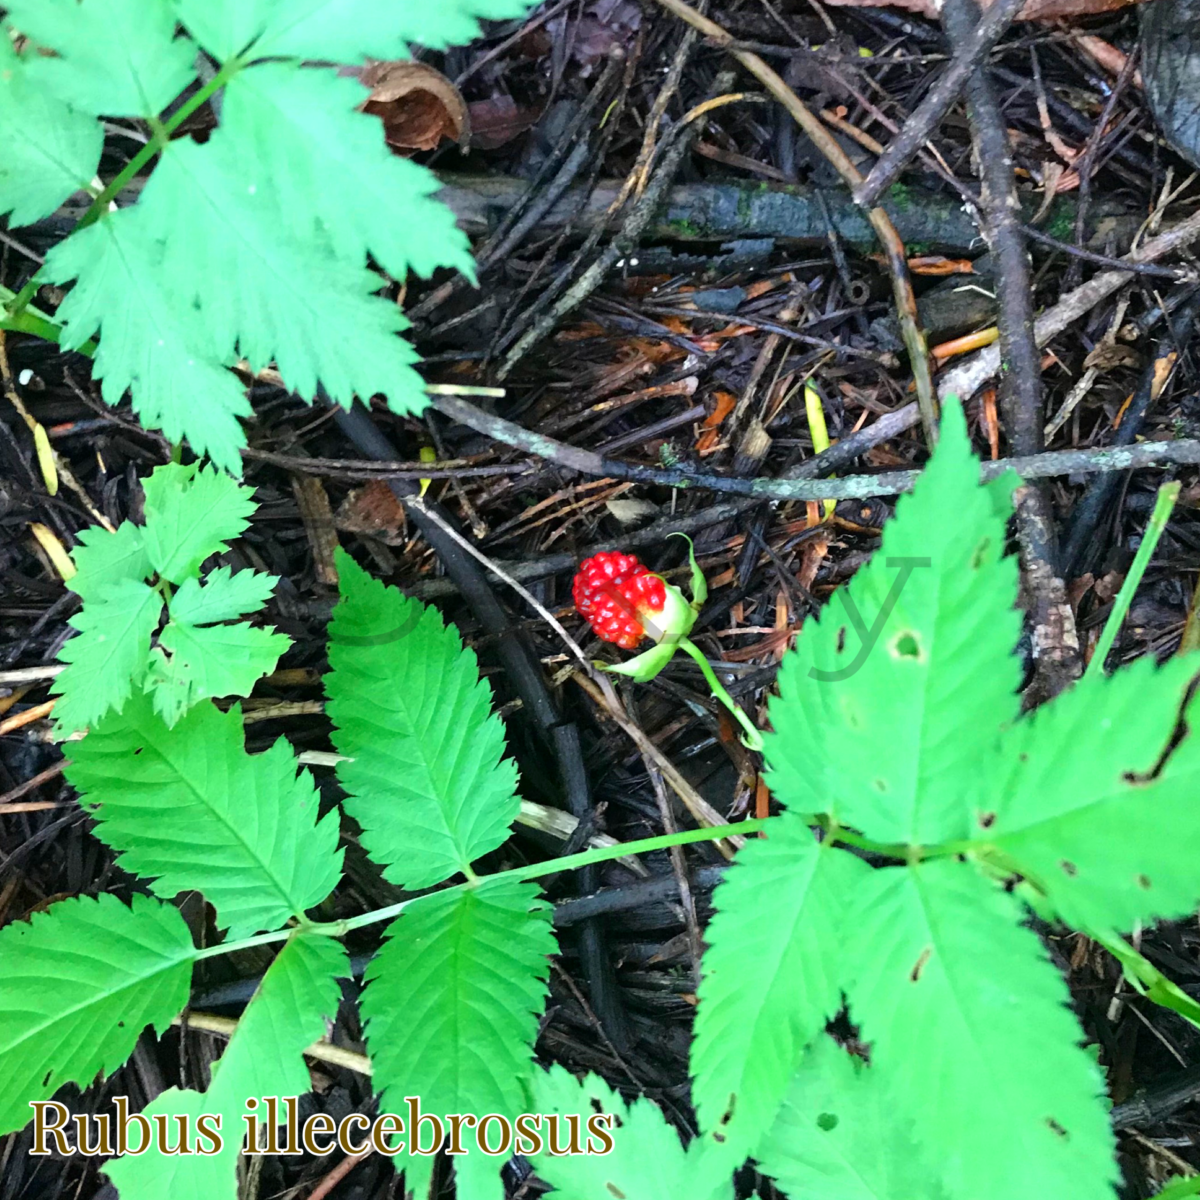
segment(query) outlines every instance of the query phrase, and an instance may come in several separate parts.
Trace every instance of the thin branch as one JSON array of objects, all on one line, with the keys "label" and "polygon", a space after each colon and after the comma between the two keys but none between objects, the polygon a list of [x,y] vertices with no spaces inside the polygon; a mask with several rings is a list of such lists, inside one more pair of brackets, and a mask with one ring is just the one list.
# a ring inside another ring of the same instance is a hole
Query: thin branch
[{"label": "thin branch", "polygon": [[[673,487],[691,487],[761,499],[780,500],[858,499],[899,494],[910,490],[921,471],[905,470],[824,480],[807,477],[789,479],[725,477],[646,467],[614,460],[527,430],[503,418],[493,416],[457,398],[435,398],[434,405],[445,414],[494,439],[588,475],[608,476]],[[1200,463],[1200,440],[1186,440],[1086,450],[1055,451],[982,463],[982,478],[991,480],[1010,468],[1026,479],[1130,469],[1158,464]],[[896,412],[883,439],[914,423],[915,405]],[[828,454],[819,465],[831,471],[845,455]],[[811,467],[816,458],[801,466]]]},{"label": "thin branch", "polygon": [[[1007,130],[988,72],[981,63],[965,85],[981,189],[979,204],[983,231],[996,265],[999,343],[1004,369],[1001,379],[1001,408],[1009,445],[1017,455],[1034,456],[1044,448],[1044,408],[1039,351],[1034,337],[1033,289]],[[1081,672],[1082,666],[1072,610],[1058,568],[1056,527],[1048,493],[1037,484],[1017,489],[1014,494],[1025,606],[1031,622],[1036,674],[1026,701],[1043,701],[1061,692]],[[969,47],[981,20],[977,0],[944,0],[942,21],[956,51]]]}]

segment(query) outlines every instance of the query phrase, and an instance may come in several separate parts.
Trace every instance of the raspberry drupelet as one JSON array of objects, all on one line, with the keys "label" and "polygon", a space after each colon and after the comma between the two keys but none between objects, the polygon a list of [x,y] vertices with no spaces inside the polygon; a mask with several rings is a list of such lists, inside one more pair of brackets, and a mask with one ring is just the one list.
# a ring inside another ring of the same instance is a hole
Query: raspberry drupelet
[{"label": "raspberry drupelet", "polygon": [[662,613],[666,605],[666,586],[660,577],[651,573],[635,556],[616,552],[602,552],[584,561],[574,579],[573,598],[578,611],[589,623],[598,636],[627,650],[634,650],[647,635],[659,640],[662,632],[655,627],[654,618]]}]

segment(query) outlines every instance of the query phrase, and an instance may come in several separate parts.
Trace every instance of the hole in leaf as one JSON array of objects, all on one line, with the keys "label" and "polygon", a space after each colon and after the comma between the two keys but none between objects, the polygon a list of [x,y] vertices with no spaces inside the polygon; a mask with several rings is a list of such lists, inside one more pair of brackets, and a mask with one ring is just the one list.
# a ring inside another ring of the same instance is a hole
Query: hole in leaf
[{"label": "hole in leaf", "polygon": [[48,1085],[54,1071],[50,1070],[45,1075],[42,1081],[42,1086],[44,1089]]},{"label": "hole in leaf", "polygon": [[932,952],[932,948],[927,945],[922,951],[910,974],[910,979],[913,983],[918,982],[925,966],[931,957]]},{"label": "hole in leaf", "polygon": [[730,1093],[726,1109],[721,1118],[719,1124],[724,1125],[728,1124],[733,1118],[736,1107],[736,1093]]},{"label": "hole in leaf", "polygon": [[625,1193],[620,1190],[616,1185],[611,1182],[606,1182],[606,1190],[618,1200],[625,1200]]},{"label": "hole in leaf", "polygon": [[1066,875],[1072,878],[1076,876],[1078,872],[1075,864],[1066,860],[1059,863],[1060,867]]},{"label": "hole in leaf", "polygon": [[916,635],[910,631],[904,631],[897,635],[891,644],[892,657],[916,659],[921,659],[921,647]]},{"label": "hole in leaf", "polygon": [[140,755],[143,751],[144,747],[139,746],[134,749],[133,752],[135,756]]},{"label": "hole in leaf", "polygon": [[832,1113],[820,1113],[817,1118],[817,1126],[824,1131],[831,1131],[836,1128],[839,1123],[839,1119],[837,1115]]},{"label": "hole in leaf", "polygon": [[1150,878],[1144,874],[1140,874],[1136,877],[1136,881],[1139,887],[1145,890],[1149,890],[1152,886]]},{"label": "hole in leaf", "polygon": [[593,1112],[597,1114],[602,1114],[604,1111],[602,1104],[597,1098],[593,1097],[590,1102]]},{"label": "hole in leaf", "polygon": [[839,628],[836,639],[836,650],[839,654],[844,650],[846,638],[847,628],[843,626]]},{"label": "hole in leaf", "polygon": [[985,812],[979,815],[978,822],[979,826],[984,829],[990,828],[994,823],[996,819],[996,812]]},{"label": "hole in leaf", "polygon": [[1057,1121],[1052,1118],[1046,1118],[1046,1123],[1053,1133],[1066,1140],[1069,1136],[1065,1128],[1060,1125]]}]

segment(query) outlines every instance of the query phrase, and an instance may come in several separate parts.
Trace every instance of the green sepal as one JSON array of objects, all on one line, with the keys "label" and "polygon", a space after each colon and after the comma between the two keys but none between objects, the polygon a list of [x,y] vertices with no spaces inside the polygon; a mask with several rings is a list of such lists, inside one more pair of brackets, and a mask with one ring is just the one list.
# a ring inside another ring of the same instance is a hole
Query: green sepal
[{"label": "green sepal", "polygon": [[641,683],[648,682],[657,676],[670,662],[679,646],[678,641],[665,641],[655,645],[650,649],[623,663],[613,665],[597,660],[593,663],[598,669],[611,673],[626,675]]},{"label": "green sepal", "polygon": [[667,535],[681,537],[687,542],[691,576],[692,607],[698,612],[706,601],[708,593],[707,581],[698,564],[695,554],[693,541],[687,534],[677,531]]}]

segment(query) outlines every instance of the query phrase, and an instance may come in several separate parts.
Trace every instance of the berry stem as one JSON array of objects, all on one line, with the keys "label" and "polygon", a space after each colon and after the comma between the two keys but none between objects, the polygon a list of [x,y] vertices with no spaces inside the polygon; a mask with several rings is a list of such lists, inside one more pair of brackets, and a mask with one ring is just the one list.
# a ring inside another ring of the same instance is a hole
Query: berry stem
[{"label": "berry stem", "polygon": [[699,666],[713,694],[729,711],[737,720],[744,730],[743,743],[747,748],[756,751],[762,751],[764,743],[761,732],[757,729],[746,714],[730,695],[699,648],[688,638],[684,637],[679,640],[678,644]]}]

